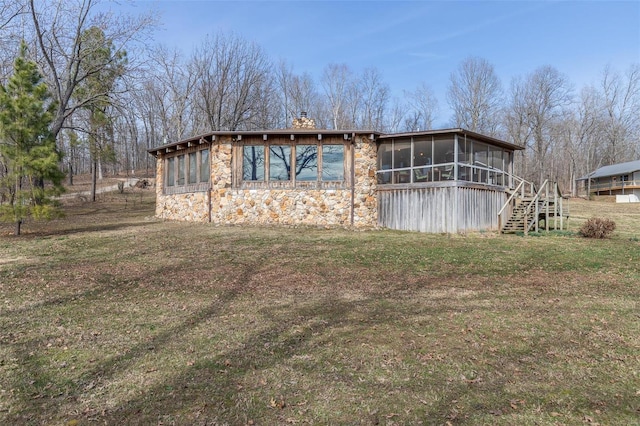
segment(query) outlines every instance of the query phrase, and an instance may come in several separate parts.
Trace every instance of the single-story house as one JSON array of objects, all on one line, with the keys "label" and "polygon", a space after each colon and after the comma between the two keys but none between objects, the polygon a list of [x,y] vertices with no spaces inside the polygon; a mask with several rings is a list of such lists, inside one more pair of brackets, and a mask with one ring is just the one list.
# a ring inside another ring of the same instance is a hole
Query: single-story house
[{"label": "single-story house", "polygon": [[316,129],[313,120],[303,117],[295,120],[291,129],[259,131],[216,131],[160,146],[148,151],[157,158],[156,181],[156,216],[163,219],[199,221],[221,224],[253,224],[339,226],[362,228],[382,227],[426,232],[449,233],[499,229],[499,214],[511,212],[504,207],[513,197],[513,190],[524,181],[513,175],[514,151],[522,148],[511,143],[459,128],[396,134],[384,134],[373,131]]},{"label": "single-story house", "polygon": [[625,162],[602,167],[577,180],[583,183],[583,188],[587,195],[634,195],[640,198],[640,160]]}]

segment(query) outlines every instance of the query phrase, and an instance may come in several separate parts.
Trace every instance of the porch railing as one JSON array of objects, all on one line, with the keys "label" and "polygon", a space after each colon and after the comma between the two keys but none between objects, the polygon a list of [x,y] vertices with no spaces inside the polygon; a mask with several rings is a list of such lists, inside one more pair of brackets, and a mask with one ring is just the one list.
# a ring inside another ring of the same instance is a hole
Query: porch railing
[{"label": "porch railing", "polygon": [[631,180],[629,181],[621,181],[599,182],[593,182],[589,184],[589,188],[591,192],[599,192],[612,190],[621,190],[627,188],[631,189],[634,188],[640,188],[640,180]]}]

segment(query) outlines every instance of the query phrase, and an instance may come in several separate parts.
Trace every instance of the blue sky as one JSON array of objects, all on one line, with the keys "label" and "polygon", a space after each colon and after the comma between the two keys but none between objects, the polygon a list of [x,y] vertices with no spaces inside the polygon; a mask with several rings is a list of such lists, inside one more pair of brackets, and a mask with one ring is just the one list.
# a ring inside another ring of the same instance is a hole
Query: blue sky
[{"label": "blue sky", "polygon": [[640,1],[300,1],[151,1],[135,0],[134,5],[138,11],[153,9],[158,11],[161,24],[154,37],[158,42],[189,52],[209,34],[232,32],[248,40],[257,42],[273,60],[285,59],[297,73],[309,72],[318,82],[323,68],[330,63],[345,63],[356,73],[367,67],[377,67],[395,96],[401,96],[404,90],[412,90],[424,82],[433,89],[440,103],[441,112],[439,120],[445,122],[449,117],[445,94],[451,72],[455,71],[461,61],[470,56],[479,56],[491,62],[506,89],[514,76],[523,76],[544,65],[551,65],[568,76],[578,90],[585,85],[597,81],[606,64],[624,72],[633,63],[640,63]]}]

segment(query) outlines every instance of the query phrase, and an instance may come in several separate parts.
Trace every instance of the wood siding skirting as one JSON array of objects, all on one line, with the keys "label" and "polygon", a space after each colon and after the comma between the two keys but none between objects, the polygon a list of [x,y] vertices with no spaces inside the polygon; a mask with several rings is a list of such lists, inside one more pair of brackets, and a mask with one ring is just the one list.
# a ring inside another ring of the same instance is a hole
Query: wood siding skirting
[{"label": "wood siding skirting", "polygon": [[453,182],[440,186],[410,187],[378,187],[377,191],[378,205],[378,226],[399,230],[415,231],[431,233],[459,233],[475,231],[498,231],[498,213],[507,199],[505,191],[499,187],[486,187],[464,183]]}]

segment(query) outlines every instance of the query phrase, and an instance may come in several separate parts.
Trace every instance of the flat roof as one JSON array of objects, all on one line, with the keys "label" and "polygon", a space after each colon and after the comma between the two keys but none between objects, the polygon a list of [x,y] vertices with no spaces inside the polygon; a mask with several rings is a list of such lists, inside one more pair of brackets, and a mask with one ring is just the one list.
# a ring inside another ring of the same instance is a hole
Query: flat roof
[{"label": "flat roof", "polygon": [[216,131],[194,136],[189,138],[155,147],[147,150],[150,154],[157,155],[158,152],[183,145],[188,145],[204,143],[208,143],[214,140],[216,136],[239,136],[243,137],[268,136],[304,136],[315,135],[330,136],[345,135],[349,136],[354,135],[369,135],[374,139],[380,136],[382,133],[371,130],[341,130],[319,129],[278,129],[274,130],[235,131]]},{"label": "flat roof", "polygon": [[479,141],[509,149],[518,150],[523,150],[524,147],[499,139],[471,131],[461,128],[450,128],[452,129],[429,130],[425,131],[399,133],[393,134],[384,134],[379,137],[378,140],[424,136],[430,135],[431,136],[453,134],[465,135]]},{"label": "flat roof", "polygon": [[232,131],[214,131],[156,147],[146,150],[151,154],[155,156],[161,151],[169,151],[182,146],[191,146],[204,143],[208,143],[214,140],[218,136],[245,136],[249,137],[262,136],[291,136],[324,135],[328,136],[345,135],[345,137],[353,135],[368,135],[373,140],[383,141],[398,138],[406,138],[430,135],[440,135],[455,134],[464,135],[479,141],[509,149],[516,150],[522,150],[524,147],[495,138],[460,128],[453,128],[451,129],[432,130],[424,131],[384,134],[380,132],[371,130],[353,130],[347,129],[341,130],[319,129],[278,129],[274,130]]}]

